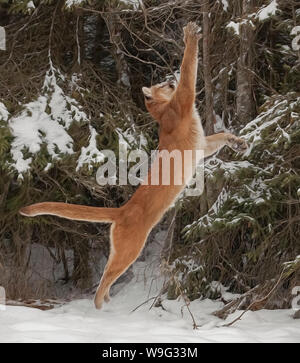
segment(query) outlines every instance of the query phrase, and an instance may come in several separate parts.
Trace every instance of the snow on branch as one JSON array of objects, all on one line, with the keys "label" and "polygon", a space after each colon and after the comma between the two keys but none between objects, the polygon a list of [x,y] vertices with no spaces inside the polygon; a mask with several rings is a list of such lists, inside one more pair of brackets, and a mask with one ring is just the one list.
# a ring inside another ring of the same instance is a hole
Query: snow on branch
[{"label": "snow on branch", "polygon": [[0,103],[0,120],[8,121],[7,120],[9,116],[9,114],[8,110],[7,110],[5,105],[1,102]]},{"label": "snow on branch", "polygon": [[80,5],[87,0],[67,0],[65,6],[67,8],[71,8],[71,7]]},{"label": "snow on branch", "polygon": [[67,131],[71,125],[73,121],[87,121],[87,116],[80,108],[77,101],[64,94],[63,90],[58,84],[58,79],[64,80],[63,75],[52,66],[45,76],[42,94],[37,99],[26,104],[20,114],[13,117],[9,121],[9,126],[14,137],[11,147],[11,153],[13,161],[12,167],[19,173],[19,178],[23,179],[22,174],[30,170],[31,164],[33,160],[33,156],[40,152],[42,145],[45,145],[50,162],[61,158],[63,154],[73,154],[73,140]]},{"label": "snow on branch", "polygon": [[271,0],[270,4],[259,9],[259,11],[257,12],[255,17],[260,21],[264,21],[272,16],[274,16],[279,9],[279,6],[277,0]]},{"label": "snow on branch", "polygon": [[229,5],[228,0],[220,0],[221,3],[223,7],[224,11],[227,11],[229,7]]},{"label": "snow on branch", "polygon": [[300,49],[300,26],[295,26],[292,30],[290,34],[295,37],[292,42],[292,49],[295,51],[299,51]]},{"label": "snow on branch", "polygon": [[90,134],[89,145],[86,147],[82,147],[80,156],[79,157],[77,161],[77,164],[76,171],[80,170],[83,166],[84,164],[88,165],[88,169],[92,169],[94,163],[95,164],[102,162],[105,158],[104,154],[99,151],[97,147],[97,139],[96,141],[97,134],[96,130],[91,126],[89,125]]}]

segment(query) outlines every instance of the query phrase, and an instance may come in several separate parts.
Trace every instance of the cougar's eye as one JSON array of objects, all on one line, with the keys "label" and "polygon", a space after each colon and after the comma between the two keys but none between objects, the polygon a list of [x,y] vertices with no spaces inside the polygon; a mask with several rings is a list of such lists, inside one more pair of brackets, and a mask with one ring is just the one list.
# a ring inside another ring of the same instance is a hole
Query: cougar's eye
[{"label": "cougar's eye", "polygon": [[152,98],[149,96],[145,96],[147,95],[144,96],[147,101],[151,100]]},{"label": "cougar's eye", "polygon": [[172,81],[172,83],[169,83],[169,87],[172,89],[175,89],[175,85]]}]

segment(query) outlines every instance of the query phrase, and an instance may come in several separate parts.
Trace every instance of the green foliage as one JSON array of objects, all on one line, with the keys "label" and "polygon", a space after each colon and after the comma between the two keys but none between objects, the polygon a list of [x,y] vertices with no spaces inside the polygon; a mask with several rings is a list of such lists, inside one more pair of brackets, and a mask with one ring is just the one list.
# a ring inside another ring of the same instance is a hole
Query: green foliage
[{"label": "green foliage", "polygon": [[13,139],[11,134],[7,126],[5,121],[0,121],[0,164],[4,166],[7,162],[11,161],[11,158],[9,153],[12,140]]},{"label": "green foliage", "polygon": [[[143,11],[121,1],[83,1],[81,5],[87,9],[82,12],[76,10],[76,6],[66,7],[66,1],[33,0],[38,16],[28,8],[29,0],[0,0],[1,8],[7,16],[7,52],[0,52],[1,78],[0,101],[4,103],[10,115],[8,120],[0,120],[0,263],[6,267],[11,262],[21,271],[25,271],[28,262],[23,252],[36,242],[52,249],[59,255],[64,248],[77,250],[93,241],[105,241],[105,227],[45,217],[28,219],[18,216],[18,209],[27,204],[49,200],[101,206],[119,206],[126,202],[135,188],[129,187],[99,187],[94,179],[98,164],[93,161],[93,151],[87,151],[90,160],[76,170],[83,147],[88,149],[91,139],[91,129],[96,131],[96,144],[99,149],[112,149],[118,154],[118,136],[115,129],[119,128],[131,148],[142,133],[147,140],[145,148],[148,152],[157,148],[157,127],[144,109],[141,87],[164,79],[179,68],[183,49],[182,28],[190,19],[201,23],[201,2],[165,3],[158,0],[144,0],[148,18],[147,28]],[[240,132],[251,145],[248,154],[243,157],[227,150],[206,162],[206,183],[203,197],[181,200],[177,216],[176,230],[183,231],[173,243],[172,255],[174,272],[186,293],[192,298],[202,296],[219,297],[211,283],[218,280],[235,292],[242,292],[267,280],[275,279],[282,266],[290,266],[284,283],[289,286],[299,275],[299,263],[283,265],[299,254],[299,145],[300,141],[299,112],[299,95],[288,92],[300,90],[299,54],[291,49],[291,29],[298,23],[299,13],[290,2],[280,1],[280,12],[262,22],[256,21],[253,78],[256,109],[260,108],[258,117]],[[232,130],[240,127],[235,123],[236,103],[237,60],[240,54],[240,39],[226,30],[226,25],[231,21],[240,21],[241,1],[230,2],[227,12],[218,0],[211,3],[211,65],[216,114],[224,116],[225,127]],[[58,157],[54,158],[48,153],[45,130],[38,130],[42,141],[38,152],[30,152],[28,144],[21,151],[25,159],[32,158],[28,173],[23,173],[23,180],[17,178],[19,173],[13,168],[12,145],[16,139],[10,126],[13,119],[26,109],[29,116],[34,114],[27,106],[41,96],[48,99],[42,113],[63,126],[73,141],[73,154],[62,153],[56,144],[53,149]],[[45,77],[52,66],[61,94],[61,102],[65,102],[64,116],[54,117],[52,101],[55,85],[43,88]],[[119,60],[125,60],[131,85],[131,89],[121,86],[118,65]],[[197,105],[200,113],[204,114],[203,79],[200,66],[197,88],[200,92]],[[168,297],[174,297],[178,294],[178,286],[171,283]],[[85,113],[86,119],[77,118],[76,109]],[[269,2],[258,0],[257,9]],[[102,10],[100,16],[87,10]],[[72,121],[66,125],[66,114]],[[200,65],[202,57],[202,46],[200,46]],[[78,49],[81,57],[78,63]]]},{"label": "green foliage", "polygon": [[34,0],[36,1],[30,0],[0,0],[0,4],[4,4],[9,7],[8,8],[9,12],[13,14],[19,13],[26,14],[30,14],[35,8],[37,6],[42,3],[45,4],[50,4],[54,2],[54,0]]},{"label": "green foliage", "polygon": [[[286,261],[293,260],[300,252],[299,241],[300,237],[299,218],[300,213],[298,191],[300,183],[300,94],[290,93],[285,96],[273,96],[261,108],[261,112],[258,117],[247,125],[240,133],[248,142],[249,150],[242,156],[235,155],[236,161],[224,161],[217,156],[207,161],[205,184],[213,183],[220,177],[223,181],[222,191],[209,211],[184,228],[185,245],[178,246],[174,271],[181,276],[186,290],[191,297],[210,296],[210,285],[215,279],[238,292],[245,292],[243,287],[252,286],[272,278],[284,268]],[[197,268],[186,268],[186,259],[196,266],[201,266],[201,274],[197,273]],[[299,271],[299,264],[293,264],[294,268],[289,277]],[[219,265],[219,270],[213,270],[217,260]],[[188,204],[183,203],[183,209],[189,208]],[[235,270],[235,278],[231,275]],[[184,251],[184,257],[179,256]]]}]

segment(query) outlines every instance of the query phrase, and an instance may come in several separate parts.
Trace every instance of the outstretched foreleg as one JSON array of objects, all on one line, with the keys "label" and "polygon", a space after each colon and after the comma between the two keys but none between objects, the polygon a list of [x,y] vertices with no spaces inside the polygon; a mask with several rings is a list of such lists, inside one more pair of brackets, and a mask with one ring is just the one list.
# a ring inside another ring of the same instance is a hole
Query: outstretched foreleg
[{"label": "outstretched foreleg", "polygon": [[178,113],[182,113],[186,109],[192,107],[195,101],[196,93],[197,67],[198,67],[198,42],[201,37],[200,29],[194,22],[189,22],[184,28],[184,35],[185,49],[183,58],[180,70],[180,79],[171,103]]},{"label": "outstretched foreleg", "polygon": [[246,151],[248,147],[246,141],[232,134],[228,133],[218,133],[220,134],[216,134],[209,136],[205,137],[206,145],[204,149],[204,156],[206,157],[211,155],[219,150],[224,146],[227,145],[235,151],[240,152],[244,152]]}]

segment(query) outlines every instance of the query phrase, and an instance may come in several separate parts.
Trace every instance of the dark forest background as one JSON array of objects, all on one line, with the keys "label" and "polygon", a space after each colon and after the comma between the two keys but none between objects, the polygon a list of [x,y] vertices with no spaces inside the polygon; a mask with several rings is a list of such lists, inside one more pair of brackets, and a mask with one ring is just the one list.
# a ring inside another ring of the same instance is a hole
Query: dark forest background
[{"label": "dark forest background", "polygon": [[[108,250],[108,226],[69,221],[47,216],[27,220],[18,214],[19,208],[32,202],[59,201],[97,206],[118,207],[128,200],[136,188],[129,186],[98,186],[95,179],[101,149],[118,150],[118,129],[130,148],[135,148],[143,139],[143,147],[149,152],[157,147],[158,127],[145,110],[141,88],[174,77],[179,68],[184,48],[181,29],[189,21],[196,21],[202,28],[203,38],[200,42],[199,69],[197,87],[197,106],[207,135],[227,130],[245,138],[251,147],[245,156],[237,154],[227,148],[205,161],[205,189],[202,196],[180,199],[155,229],[168,231],[161,257],[162,272],[167,276],[164,298],[172,299],[183,293],[189,300],[201,297],[221,298],[220,290],[213,288],[216,280],[230,291],[241,295],[221,312],[222,317],[237,307],[263,308],[290,308],[291,289],[300,284],[300,4],[292,0],[210,0],[128,1],[0,0],[0,25],[6,30],[6,50],[0,50],[0,285],[5,286],[9,299],[68,298],[82,292],[91,293],[101,273]],[[62,127],[69,138],[66,150],[50,139],[47,131],[39,130],[40,145],[36,150],[25,142],[21,131],[29,133],[37,106],[40,113]],[[17,162],[18,158],[29,166],[23,170]],[[50,272],[45,276],[42,271],[47,267]]]}]

